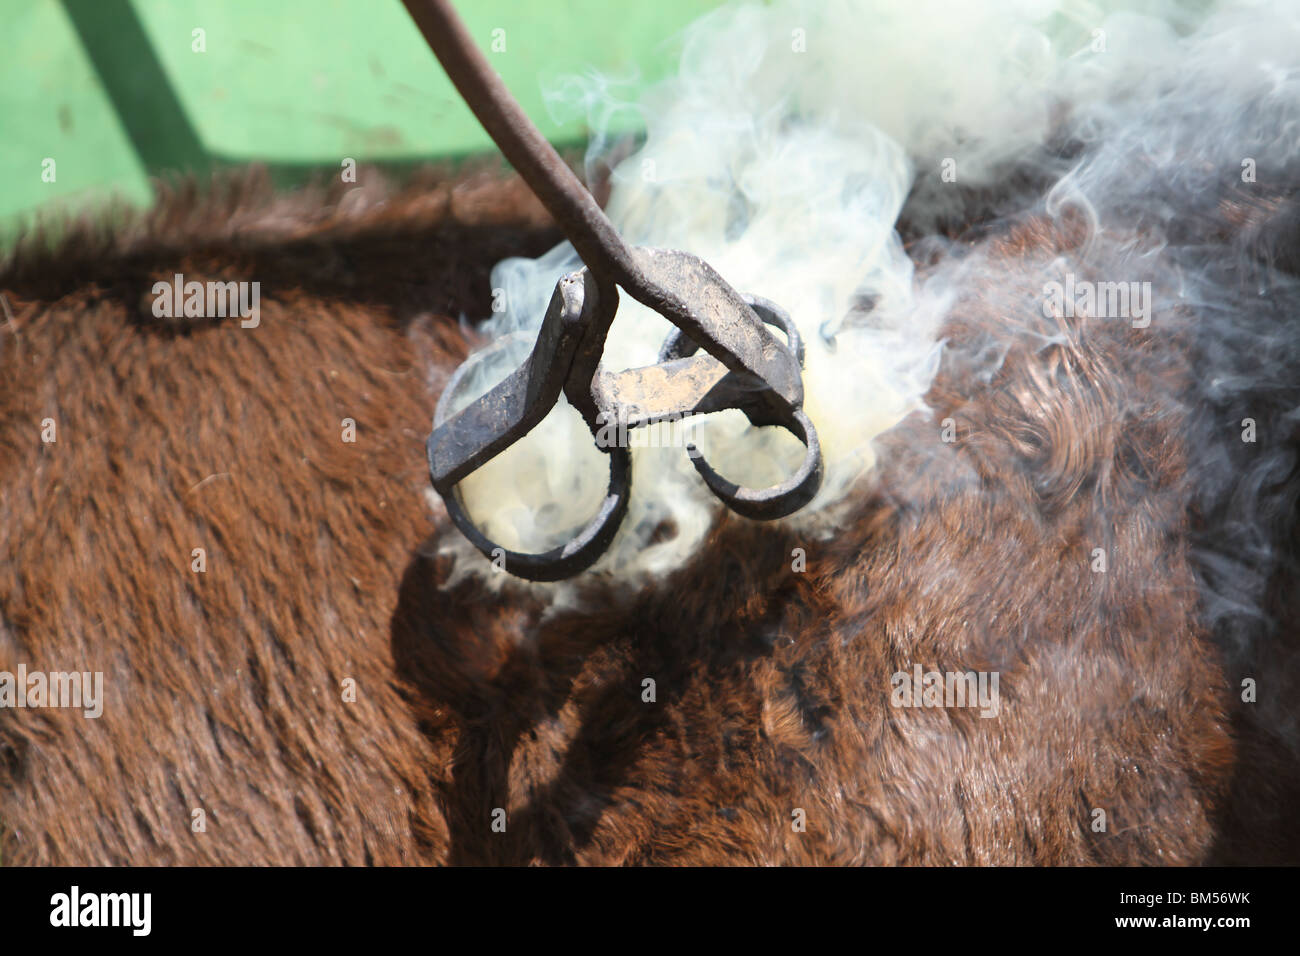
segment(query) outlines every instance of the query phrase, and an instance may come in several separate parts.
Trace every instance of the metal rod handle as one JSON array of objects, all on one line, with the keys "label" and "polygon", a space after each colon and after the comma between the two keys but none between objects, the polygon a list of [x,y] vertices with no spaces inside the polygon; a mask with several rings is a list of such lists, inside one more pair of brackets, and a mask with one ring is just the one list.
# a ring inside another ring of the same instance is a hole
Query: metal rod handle
[{"label": "metal rod handle", "polygon": [[459,92],[508,161],[515,168],[553,216],[586,265],[596,274],[629,289],[640,285],[631,252],[590,193],[519,106],[472,39],[449,0],[404,0],[405,6]]}]

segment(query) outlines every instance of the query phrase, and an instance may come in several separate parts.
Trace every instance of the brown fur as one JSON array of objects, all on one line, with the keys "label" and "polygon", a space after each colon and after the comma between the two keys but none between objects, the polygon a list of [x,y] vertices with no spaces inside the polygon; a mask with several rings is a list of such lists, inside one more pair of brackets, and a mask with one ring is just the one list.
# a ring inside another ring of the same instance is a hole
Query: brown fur
[{"label": "brown fur", "polygon": [[[994,251],[1025,274],[1024,288],[973,289],[944,332],[951,344],[928,399],[934,418],[915,414],[887,435],[842,533],[822,544],[724,514],[692,565],[642,594],[591,581],[581,610],[549,614],[538,591],[510,583],[499,596],[472,580],[444,591],[451,558],[437,555],[447,516],[429,510],[423,444],[438,391],[468,345],[452,318],[487,313],[487,267],[507,254],[537,254],[556,238],[519,184],[479,174],[457,184],[426,181],[386,201],[381,190],[285,203],[248,178],[214,201],[180,193],[110,237],[77,230],[53,251],[25,248],[0,275],[13,320],[0,339],[0,669],[104,670],[107,702],[99,721],[60,710],[0,711],[0,854],[20,863],[1197,863],[1227,829],[1242,848],[1272,841],[1232,813],[1236,746],[1230,728],[1235,681],[1200,620],[1187,540],[1188,457],[1176,408],[1145,397],[1153,373],[1170,394],[1190,372],[1177,344],[1106,322],[1046,320],[1027,294],[1055,254],[1080,240],[1029,222],[1008,232]],[[161,323],[141,309],[140,293],[171,272],[262,281],[262,325]],[[1000,671],[1003,714],[891,708],[890,675],[916,663],[928,669]],[[970,372],[990,348],[1005,354],[990,381]],[[954,417],[960,441],[941,443],[937,421]],[[43,417],[58,420],[58,444],[39,442]],[[1090,573],[1094,547],[1107,549],[1110,573]],[[341,419],[358,422],[357,444],[340,442]],[[791,548],[808,549],[807,572],[791,571]],[[207,573],[189,570],[194,547],[207,548]],[[207,810],[207,833],[190,831],[195,807]],[[1107,832],[1091,831],[1093,808],[1107,810]],[[496,807],[508,811],[506,834],[490,829]],[[342,701],[341,681],[357,680],[357,702]],[[656,680],[657,702],[642,702],[643,679]]]}]

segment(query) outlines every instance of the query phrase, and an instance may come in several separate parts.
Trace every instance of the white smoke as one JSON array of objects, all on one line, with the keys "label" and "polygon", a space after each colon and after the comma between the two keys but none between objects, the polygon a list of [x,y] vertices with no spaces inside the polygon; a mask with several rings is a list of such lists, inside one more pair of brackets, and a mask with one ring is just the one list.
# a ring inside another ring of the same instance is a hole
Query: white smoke
[{"label": "white smoke", "polygon": [[[873,464],[871,440],[918,406],[938,364],[937,329],[974,269],[995,280],[978,249],[957,251],[933,233],[981,186],[998,186],[1015,169],[1032,183],[996,213],[1083,214],[1097,240],[1143,229],[1149,241],[1134,253],[1134,267],[1183,302],[1230,308],[1221,278],[1169,248],[1196,193],[1239,175],[1248,158],[1262,177],[1287,168],[1300,152],[1300,25],[1294,3],[1130,4],[1114,10],[1089,2],[831,2],[727,5],[687,30],[678,75],[652,89],[639,104],[647,129],[643,147],[616,167],[608,213],[630,244],[683,249],[707,260],[737,289],[772,299],[791,313],[806,343],[806,408],[822,439],[827,477],[815,502],[787,520],[811,535],[831,532],[846,492]],[[607,469],[579,415],[564,405],[528,437],[461,484],[465,502],[485,533],[507,547],[538,551],[562,542],[593,513],[605,489]],[[632,579],[677,568],[697,547],[719,508],[678,447],[635,449],[632,508],[614,545],[594,569]],[[566,243],[537,260],[508,259],[492,272],[507,309],[481,326],[494,341],[446,399],[443,415],[491,385],[525,359],[558,276],[581,266]],[[751,429],[738,413],[728,413],[694,432],[708,459],[732,480],[765,485],[794,469],[802,448],[779,429]],[[653,363],[669,324],[624,296],[604,357],[609,370]],[[597,127],[620,107],[601,80],[565,82]],[[921,284],[896,230],[906,205],[906,221],[937,264]]]}]

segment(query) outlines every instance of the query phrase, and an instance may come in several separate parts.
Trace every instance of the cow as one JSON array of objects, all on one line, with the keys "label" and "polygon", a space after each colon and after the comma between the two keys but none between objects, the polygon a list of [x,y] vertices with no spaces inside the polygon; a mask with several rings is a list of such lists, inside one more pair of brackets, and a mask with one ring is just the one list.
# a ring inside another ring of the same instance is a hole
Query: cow
[{"label": "cow", "polygon": [[[356,183],[279,195],[257,168],[223,174],[207,190],[186,179],[162,184],[153,209],[112,221],[74,218],[25,237],[0,269],[0,670],[102,673],[102,715],[59,707],[0,709],[0,858],[4,863],[120,865],[1182,864],[1300,861],[1300,833],[1289,810],[1300,790],[1294,693],[1298,577],[1296,392],[1261,384],[1248,411],[1205,405],[1196,325],[1160,337],[1134,323],[1042,307],[1050,264],[1092,242],[1079,220],[1040,213],[988,221],[979,197],[945,229],[997,267],[998,282],[972,277],[942,327],[943,357],[920,409],[878,439],[876,465],[853,486],[832,534],[811,539],[792,523],[754,523],[719,508],[704,542],[682,566],[636,584],[594,571],[556,589],[503,576],[462,542],[430,487],[424,448],[439,394],[479,338],[471,319],[491,313],[488,269],[505,256],[540,254],[560,237],[519,180],[491,168],[428,171],[401,185],[368,171]],[[1251,267],[1296,275],[1295,200],[1279,191],[1267,202],[1217,196],[1200,227]],[[153,288],[180,275],[201,283],[260,282],[260,322],[153,309]],[[1248,550],[1234,535],[1245,512],[1268,533],[1248,594],[1205,584]],[[1294,355],[1295,312],[1239,317],[1275,333],[1264,366]],[[1280,455],[1261,473],[1235,421],[1251,416]],[[905,220],[900,227],[923,283],[940,266]],[[1128,238],[1088,247],[1098,277]],[[979,676],[967,705],[942,698],[968,675]],[[1219,613],[1207,593],[1249,604],[1246,614]]]}]

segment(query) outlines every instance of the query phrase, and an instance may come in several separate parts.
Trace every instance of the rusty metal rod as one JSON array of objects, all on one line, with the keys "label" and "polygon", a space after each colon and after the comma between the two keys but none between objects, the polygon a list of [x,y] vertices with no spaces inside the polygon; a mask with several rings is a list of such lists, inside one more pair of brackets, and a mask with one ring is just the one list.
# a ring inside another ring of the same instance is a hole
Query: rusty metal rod
[{"label": "rusty metal rod", "polygon": [[534,191],[592,272],[625,288],[636,298],[642,298],[644,281],[629,249],[590,193],[519,106],[472,39],[449,0],[404,0],[405,6],[459,92],[509,162]]},{"label": "rusty metal rod", "polygon": [[[452,81],[493,140],[554,217],[597,282],[601,298],[616,303],[614,284],[682,329],[730,370],[747,374],[775,391],[791,409],[803,401],[798,365],[738,293],[702,261],[684,255],[628,247],[583,184],[526,116],[476,45],[449,0],[404,0],[406,7]],[[714,290],[706,295],[697,283],[704,282]],[[605,309],[605,318],[612,321],[613,309]],[[684,288],[693,292],[683,299]]]}]

